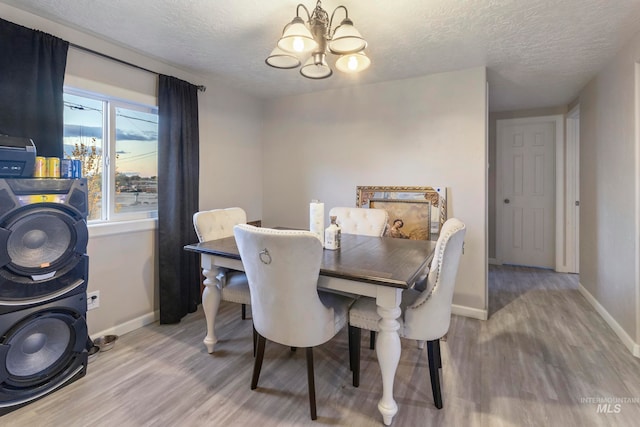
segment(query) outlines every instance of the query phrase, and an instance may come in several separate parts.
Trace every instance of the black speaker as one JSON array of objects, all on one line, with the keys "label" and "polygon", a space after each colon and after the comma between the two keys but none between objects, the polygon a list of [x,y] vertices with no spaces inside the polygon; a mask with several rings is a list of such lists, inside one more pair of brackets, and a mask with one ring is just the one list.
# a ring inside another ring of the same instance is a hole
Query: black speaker
[{"label": "black speaker", "polygon": [[88,257],[86,253],[88,238],[87,223],[87,184],[85,179],[0,179],[0,416],[33,401],[85,375],[87,363],[86,293],[88,274]]},{"label": "black speaker", "polygon": [[86,282],[88,267],[86,252],[88,233],[86,222],[87,208],[87,187],[85,179],[0,179],[0,314],[33,304],[39,304],[58,298],[86,291]]},{"label": "black speaker", "polygon": [[86,309],[86,293],[80,293],[45,304],[11,312],[0,316],[0,416],[19,408],[52,392],[84,376],[86,372],[88,354],[86,348],[88,335],[85,317]]}]

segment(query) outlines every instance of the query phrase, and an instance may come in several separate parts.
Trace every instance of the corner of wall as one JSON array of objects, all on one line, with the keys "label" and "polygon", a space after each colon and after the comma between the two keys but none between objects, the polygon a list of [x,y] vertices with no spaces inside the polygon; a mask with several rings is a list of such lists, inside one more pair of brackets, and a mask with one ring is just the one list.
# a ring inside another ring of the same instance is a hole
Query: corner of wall
[{"label": "corner of wall", "polygon": [[634,357],[640,358],[640,344],[631,337],[614,318],[595,298],[591,293],[580,284],[579,285],[578,290],[593,307],[596,311],[614,331],[618,337],[631,353]]}]

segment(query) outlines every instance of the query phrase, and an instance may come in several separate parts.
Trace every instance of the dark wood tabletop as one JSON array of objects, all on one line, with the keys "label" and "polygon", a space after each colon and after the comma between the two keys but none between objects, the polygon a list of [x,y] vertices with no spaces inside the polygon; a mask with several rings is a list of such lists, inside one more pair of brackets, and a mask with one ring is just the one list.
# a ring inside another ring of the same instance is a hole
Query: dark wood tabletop
[{"label": "dark wood tabletop", "polygon": [[[413,240],[385,237],[377,237],[363,236],[343,233],[340,250],[324,250],[320,273],[322,275],[400,288],[407,288],[413,285],[416,280],[428,265],[433,257],[436,241]],[[183,248],[189,251],[239,260],[240,256],[234,236],[226,238],[188,245]]]}]

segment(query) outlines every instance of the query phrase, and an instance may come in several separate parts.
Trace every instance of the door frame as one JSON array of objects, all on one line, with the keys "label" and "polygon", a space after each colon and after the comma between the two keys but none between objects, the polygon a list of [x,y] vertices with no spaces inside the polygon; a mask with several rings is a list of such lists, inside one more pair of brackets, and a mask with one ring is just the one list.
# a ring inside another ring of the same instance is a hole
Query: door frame
[{"label": "door frame", "polygon": [[564,126],[564,115],[554,115],[508,119],[496,119],[496,240],[496,264],[502,264],[503,256],[503,233],[501,224],[503,223],[503,202],[504,197],[503,184],[503,173],[502,166],[503,154],[501,148],[501,136],[505,127],[509,125],[513,125],[546,122],[553,122],[555,126],[555,211],[555,271],[561,271],[564,267],[564,256],[566,244],[564,221],[565,215],[565,190],[564,179],[557,179],[565,176],[565,166],[564,155],[565,149]]},{"label": "door frame", "polygon": [[578,103],[567,113],[566,124],[566,206],[565,229],[566,246],[564,264],[562,264],[567,268],[557,271],[573,273],[579,273],[579,241],[580,197],[579,161],[580,143],[580,107]]}]

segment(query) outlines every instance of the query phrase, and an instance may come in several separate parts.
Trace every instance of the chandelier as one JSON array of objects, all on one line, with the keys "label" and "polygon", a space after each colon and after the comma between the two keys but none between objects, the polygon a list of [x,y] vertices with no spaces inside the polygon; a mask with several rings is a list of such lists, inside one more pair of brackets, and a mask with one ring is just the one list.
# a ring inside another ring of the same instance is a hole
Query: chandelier
[{"label": "chandelier", "polygon": [[[297,4],[296,15],[291,22],[284,27],[282,37],[278,40],[277,45],[265,61],[270,66],[281,69],[290,69],[298,67],[302,64],[301,60],[311,54],[299,71],[303,76],[312,79],[323,79],[331,76],[333,72],[327,62],[327,52],[338,55],[334,65],[338,70],[349,73],[359,72],[369,67],[371,61],[364,52],[367,44],[349,18],[347,7],[339,6],[332,12],[330,20],[328,13],[322,8],[320,0],[318,0],[315,8],[311,14],[303,4]],[[338,9],[343,9],[347,17],[332,31],[333,18]],[[300,16],[300,8],[304,9],[309,19],[305,22]]]}]

